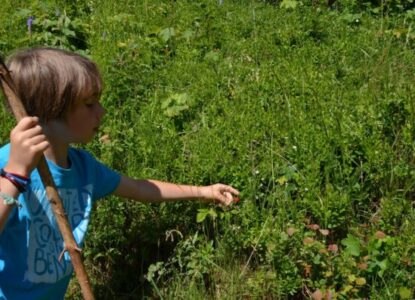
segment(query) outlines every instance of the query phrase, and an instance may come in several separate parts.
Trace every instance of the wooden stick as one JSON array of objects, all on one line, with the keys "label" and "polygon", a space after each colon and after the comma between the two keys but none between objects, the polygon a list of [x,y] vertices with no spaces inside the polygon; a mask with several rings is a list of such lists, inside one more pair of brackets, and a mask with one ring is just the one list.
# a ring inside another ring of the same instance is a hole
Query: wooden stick
[{"label": "wooden stick", "polygon": [[[71,229],[61,200],[49,169],[44,155],[42,155],[37,168],[42,181],[45,188],[47,197],[53,210],[58,226],[63,238],[65,246],[63,252],[68,251],[83,295],[84,299],[89,300],[93,300],[94,298],[87,274],[84,267],[81,256],[81,250],[77,245]],[[21,101],[17,95],[15,87],[9,71],[4,63],[3,59],[0,56],[0,79],[1,87],[17,121],[19,121],[24,117],[28,115]]]}]

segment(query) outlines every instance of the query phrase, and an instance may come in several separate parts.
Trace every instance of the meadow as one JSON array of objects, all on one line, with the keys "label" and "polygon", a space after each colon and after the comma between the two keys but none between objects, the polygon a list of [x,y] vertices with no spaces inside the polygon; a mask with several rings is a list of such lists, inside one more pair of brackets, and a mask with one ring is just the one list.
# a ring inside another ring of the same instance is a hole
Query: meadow
[{"label": "meadow", "polygon": [[[228,208],[194,202],[154,205],[146,205],[114,197],[105,198],[97,204],[83,251],[86,266],[97,299],[413,299],[415,295],[415,101],[415,12],[410,1],[338,1],[330,8],[322,1],[247,1],[161,1],[105,0],[43,1],[1,0],[0,19],[0,53],[6,56],[17,48],[41,45],[65,48],[89,56],[99,65],[106,86],[101,101],[108,110],[101,131],[93,142],[84,147],[109,166],[130,176],[199,185],[221,182],[232,185],[241,191],[240,202]],[[0,110],[0,138],[2,144],[7,142],[13,120],[3,106]],[[68,299],[81,298],[75,276],[67,294]],[[29,33],[27,19],[34,17]]]}]

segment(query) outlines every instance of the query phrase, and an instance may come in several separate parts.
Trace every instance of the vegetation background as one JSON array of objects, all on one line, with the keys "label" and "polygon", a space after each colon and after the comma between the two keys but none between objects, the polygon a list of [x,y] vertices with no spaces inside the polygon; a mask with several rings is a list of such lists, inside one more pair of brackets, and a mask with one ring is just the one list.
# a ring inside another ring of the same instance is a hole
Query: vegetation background
[{"label": "vegetation background", "polygon": [[[359,298],[382,299],[412,299],[415,292],[415,212],[414,208],[415,186],[415,107],[414,103],[415,13],[412,0],[337,1],[329,7],[324,1],[244,1],[102,0],[44,1],[0,0],[0,52],[7,55],[17,48],[42,45],[66,48],[88,56],[98,63],[106,83],[102,100],[108,111],[101,134],[87,148],[106,164],[130,176],[201,185],[219,182],[229,183],[242,191],[241,202],[228,209],[194,202],[154,205],[146,205],[112,197],[98,202],[83,253],[97,299],[128,299],[149,298],[172,299],[304,299],[344,299]],[[6,144],[13,121],[3,107],[0,111],[0,139]],[[68,299],[81,298],[75,278],[67,294]]]}]

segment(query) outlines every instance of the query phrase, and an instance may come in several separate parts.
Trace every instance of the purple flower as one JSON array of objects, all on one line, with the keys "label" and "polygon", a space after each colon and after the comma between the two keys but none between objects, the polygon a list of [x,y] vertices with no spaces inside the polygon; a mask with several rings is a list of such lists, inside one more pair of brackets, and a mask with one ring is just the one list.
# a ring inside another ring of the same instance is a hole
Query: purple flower
[{"label": "purple flower", "polygon": [[32,26],[34,18],[35,17],[31,16],[27,19],[27,22],[28,32],[30,36],[32,32]]},{"label": "purple flower", "polygon": [[31,16],[27,19],[27,24],[28,28],[30,25],[31,27],[34,19],[34,18],[35,17]]}]

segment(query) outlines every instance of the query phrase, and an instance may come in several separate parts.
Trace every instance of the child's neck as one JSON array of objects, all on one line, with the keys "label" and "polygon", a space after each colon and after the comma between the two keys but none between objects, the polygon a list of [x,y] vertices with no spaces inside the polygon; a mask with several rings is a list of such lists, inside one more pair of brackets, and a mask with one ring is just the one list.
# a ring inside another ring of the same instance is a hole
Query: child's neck
[{"label": "child's neck", "polygon": [[55,120],[43,125],[43,131],[46,136],[49,143],[49,147],[44,153],[47,159],[52,162],[56,165],[63,168],[70,168],[70,163],[68,159],[68,155],[69,143],[64,139],[65,135],[64,129],[63,131],[64,126],[62,122],[57,120]]},{"label": "child's neck", "polygon": [[47,159],[52,162],[56,165],[63,168],[68,168],[70,167],[70,163],[68,157],[68,153],[69,145],[50,142],[50,146],[49,147],[44,153]]}]

